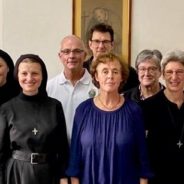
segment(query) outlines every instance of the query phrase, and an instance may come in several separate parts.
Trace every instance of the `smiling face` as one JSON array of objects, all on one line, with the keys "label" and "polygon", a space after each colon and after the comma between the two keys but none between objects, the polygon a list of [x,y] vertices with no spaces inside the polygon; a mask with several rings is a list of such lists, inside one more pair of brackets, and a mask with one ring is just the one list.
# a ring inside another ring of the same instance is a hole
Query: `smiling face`
[{"label": "smiling face", "polygon": [[24,94],[29,95],[33,95],[37,94],[42,81],[42,71],[41,67],[39,63],[31,62],[31,61],[29,62],[25,61],[27,62],[22,62],[19,64],[18,71],[18,80]]},{"label": "smiling face", "polygon": [[138,66],[138,76],[141,86],[145,86],[145,87],[154,85],[154,84],[159,82],[159,79],[161,75],[160,69],[159,69],[154,60],[150,59],[146,59],[145,61],[140,63]]},{"label": "smiling face", "polygon": [[176,61],[170,61],[165,67],[163,73],[163,78],[164,78],[167,89],[172,92],[177,92],[181,91],[182,92],[184,88],[184,66],[180,63]]},{"label": "smiling face", "polygon": [[7,75],[9,71],[9,69],[5,61],[0,57],[0,86],[2,86],[6,83],[7,77]]},{"label": "smiling face", "polygon": [[73,36],[69,36],[65,38],[64,38],[61,44],[61,48],[59,54],[60,59],[62,62],[64,66],[65,70],[73,71],[77,72],[82,70],[83,68],[83,63],[85,59],[86,55],[85,49],[83,44],[81,40],[77,37]]},{"label": "smiling face", "polygon": [[113,92],[118,92],[119,87],[122,81],[121,66],[118,60],[110,61],[110,60],[105,63],[99,63],[96,69],[95,79],[99,82],[100,90],[108,93]]}]

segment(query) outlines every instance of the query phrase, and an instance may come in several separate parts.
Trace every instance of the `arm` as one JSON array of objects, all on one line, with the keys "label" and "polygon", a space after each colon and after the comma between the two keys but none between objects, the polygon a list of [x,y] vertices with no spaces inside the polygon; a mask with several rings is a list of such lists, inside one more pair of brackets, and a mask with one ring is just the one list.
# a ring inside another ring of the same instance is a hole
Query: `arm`
[{"label": "arm", "polygon": [[140,184],[148,184],[148,180],[144,178],[140,178]]},{"label": "arm", "polygon": [[77,109],[75,114],[73,126],[72,135],[70,150],[70,159],[68,168],[66,172],[67,176],[70,176],[74,182],[71,184],[80,183],[78,177],[79,179],[79,177],[83,171],[81,165],[83,164],[82,161],[81,155],[82,150],[80,138],[82,126],[82,120],[84,115],[84,111],[83,109],[81,110]]},{"label": "arm", "polygon": [[67,138],[66,127],[65,119],[64,114],[62,107],[63,106],[59,103],[57,106],[57,112],[56,110],[57,116],[58,125],[57,130],[57,138],[55,139],[60,140],[57,145],[56,147],[58,155],[58,159],[57,164],[60,180],[60,183],[63,182],[62,184],[64,184],[69,181],[66,180],[68,180],[66,176],[65,172],[67,168],[69,156],[69,147]]},{"label": "arm", "polygon": [[71,180],[71,184],[79,184],[79,179],[75,177],[72,177]]},{"label": "arm", "polygon": [[3,184],[4,182],[4,165],[6,162],[7,158],[6,156],[10,154],[6,154],[9,152],[9,137],[8,137],[9,135],[6,121],[5,114],[3,111],[0,111],[0,183]]},{"label": "arm", "polygon": [[153,173],[151,171],[150,164],[149,162],[147,149],[146,144],[145,132],[143,119],[142,112],[140,108],[139,109],[138,107],[137,112],[134,113],[136,122],[134,123],[135,127],[134,126],[135,131],[137,146],[137,150],[140,166],[140,178],[141,184],[147,184],[147,179],[153,176]]}]

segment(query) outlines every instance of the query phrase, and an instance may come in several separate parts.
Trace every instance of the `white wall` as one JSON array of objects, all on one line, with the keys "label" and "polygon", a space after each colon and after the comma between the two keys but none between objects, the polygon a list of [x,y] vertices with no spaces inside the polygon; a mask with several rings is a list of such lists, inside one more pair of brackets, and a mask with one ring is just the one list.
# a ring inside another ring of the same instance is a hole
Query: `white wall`
[{"label": "white wall", "polygon": [[0,0],[0,48],[2,48],[2,42],[3,38],[2,34],[3,30],[3,18],[2,17],[3,13],[2,0]]},{"label": "white wall", "polygon": [[13,1],[11,0],[3,0],[3,33],[0,35],[3,35],[3,39],[2,48],[10,53],[11,56],[16,60],[21,54],[32,53],[38,54],[45,61],[48,68],[49,76],[50,77],[61,71],[61,64],[59,63],[58,54],[60,40],[66,35],[72,33],[72,0],[56,0],[52,1],[48,0],[30,0],[32,1],[18,0]]},{"label": "white wall", "polygon": [[132,58],[131,62],[134,67],[135,56],[142,50],[145,49],[159,49],[164,55],[168,50],[175,49],[184,49],[184,0],[174,0],[176,1],[170,0],[132,0],[132,33],[131,52],[132,50],[131,58]]},{"label": "white wall", "polygon": [[[9,52],[15,61],[21,54],[31,53],[39,54],[45,61],[48,67],[49,77],[51,77],[59,73],[62,67],[57,56],[60,40],[66,35],[72,33],[72,0],[56,0],[52,1],[48,0],[33,0],[29,1],[21,0],[0,0],[0,47]],[[132,21],[131,58],[131,63],[134,67],[135,56],[142,50],[147,48],[150,49],[159,49],[164,55],[167,50],[170,50],[176,48],[184,49],[184,0],[132,0]]]}]

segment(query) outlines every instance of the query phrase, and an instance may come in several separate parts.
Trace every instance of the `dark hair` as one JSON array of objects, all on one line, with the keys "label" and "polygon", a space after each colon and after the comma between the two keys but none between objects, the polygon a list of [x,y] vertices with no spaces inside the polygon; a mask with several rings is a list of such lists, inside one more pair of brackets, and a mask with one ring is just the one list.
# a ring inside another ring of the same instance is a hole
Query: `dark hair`
[{"label": "dark hair", "polygon": [[43,79],[41,84],[39,88],[39,93],[42,95],[47,95],[46,89],[47,81],[48,76],[46,67],[43,61],[38,55],[30,54],[24,54],[26,55],[21,55],[17,60],[15,65],[14,76],[17,81],[18,81],[18,72],[20,63],[25,62],[31,61],[31,62],[40,64],[42,71],[42,75]]},{"label": "dark hair", "polygon": [[108,32],[110,34],[111,40],[112,41],[114,41],[114,31],[110,25],[104,23],[101,23],[94,25],[90,30],[88,34],[88,40],[92,40],[93,32],[95,32],[95,31],[104,33]]},{"label": "dark hair", "polygon": [[4,51],[0,49],[0,58],[2,58],[7,65],[9,69],[9,72],[7,74],[7,83],[15,81],[14,80],[13,74],[14,68],[14,64],[12,59],[9,54]]},{"label": "dark hair", "polygon": [[103,54],[98,56],[96,60],[93,61],[90,68],[90,72],[92,77],[92,80],[95,86],[98,88],[100,87],[99,82],[95,79],[95,75],[97,71],[97,66],[101,63],[103,63],[112,62],[116,60],[120,63],[121,69],[121,75],[123,79],[123,80],[120,85],[118,90],[119,92],[123,90],[122,89],[128,78],[129,72],[128,66],[124,61],[123,59],[113,53],[110,52],[110,53]]}]

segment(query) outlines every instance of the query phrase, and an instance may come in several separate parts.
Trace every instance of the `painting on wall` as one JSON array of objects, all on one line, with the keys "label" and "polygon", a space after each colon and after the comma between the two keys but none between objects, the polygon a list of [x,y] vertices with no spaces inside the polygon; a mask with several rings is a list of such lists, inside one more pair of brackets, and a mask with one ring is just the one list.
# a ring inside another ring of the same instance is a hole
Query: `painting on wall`
[{"label": "painting on wall", "polygon": [[91,0],[73,0],[73,34],[75,34],[83,39],[86,44],[87,45],[88,32],[92,26],[98,23],[105,23],[109,24],[113,27],[114,31],[114,50],[117,54],[121,54],[127,63],[130,59],[130,26],[131,4],[131,0]]}]

